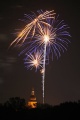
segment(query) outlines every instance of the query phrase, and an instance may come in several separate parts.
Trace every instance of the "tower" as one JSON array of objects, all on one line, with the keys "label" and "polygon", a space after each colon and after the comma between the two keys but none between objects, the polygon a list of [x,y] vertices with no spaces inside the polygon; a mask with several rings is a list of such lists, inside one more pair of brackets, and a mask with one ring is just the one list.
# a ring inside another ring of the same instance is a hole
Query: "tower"
[{"label": "tower", "polygon": [[34,88],[32,88],[31,94],[27,105],[28,105],[29,108],[36,108],[37,106],[37,102],[34,91]]}]

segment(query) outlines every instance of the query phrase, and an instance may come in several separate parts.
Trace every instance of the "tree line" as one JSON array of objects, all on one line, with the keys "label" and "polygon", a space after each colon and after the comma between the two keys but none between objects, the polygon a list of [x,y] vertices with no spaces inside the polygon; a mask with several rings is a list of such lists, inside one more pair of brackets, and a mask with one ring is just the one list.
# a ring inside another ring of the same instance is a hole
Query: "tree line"
[{"label": "tree line", "polygon": [[75,118],[76,120],[79,119],[80,119],[80,100],[79,100],[76,102],[65,102],[58,105],[52,106],[54,105],[45,104],[37,103],[37,107],[32,109],[26,106],[26,102],[25,99],[23,99],[19,97],[13,97],[11,98],[3,104],[1,102],[0,104],[0,120],[10,120],[19,119],[26,120],[30,119],[28,120],[34,119],[38,120],[39,119],[49,119],[47,118],[51,119],[56,118],[56,119],[58,118],[62,119],[60,118],[64,119],[68,119],[72,118],[71,119]]}]

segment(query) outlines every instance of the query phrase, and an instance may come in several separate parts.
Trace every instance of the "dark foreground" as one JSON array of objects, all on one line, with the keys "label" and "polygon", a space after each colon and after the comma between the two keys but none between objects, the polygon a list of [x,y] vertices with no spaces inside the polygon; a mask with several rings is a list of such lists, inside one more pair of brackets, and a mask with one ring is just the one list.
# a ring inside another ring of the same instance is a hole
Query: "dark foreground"
[{"label": "dark foreground", "polygon": [[19,105],[19,103],[15,104],[11,104],[9,103],[2,105],[1,103],[0,108],[0,120],[16,120],[14,119],[20,120],[18,119],[23,120],[35,120],[33,119],[38,120],[38,119],[42,120],[44,119],[53,120],[62,119],[66,120],[65,119],[69,120],[70,119],[72,120],[74,118],[75,120],[79,120],[80,118],[80,101],[78,102],[66,102],[56,106],[52,106],[47,104],[41,105],[43,104],[38,104],[37,108],[33,108],[33,109],[25,107],[24,105],[20,103]]}]

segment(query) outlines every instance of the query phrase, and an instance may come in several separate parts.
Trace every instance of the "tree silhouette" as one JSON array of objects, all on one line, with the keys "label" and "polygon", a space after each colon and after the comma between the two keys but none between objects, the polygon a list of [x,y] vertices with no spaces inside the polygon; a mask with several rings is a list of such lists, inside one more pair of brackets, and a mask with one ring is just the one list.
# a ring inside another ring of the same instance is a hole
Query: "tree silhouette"
[{"label": "tree silhouette", "polygon": [[12,108],[13,110],[17,111],[21,110],[25,108],[25,103],[26,105],[25,100],[26,99],[22,99],[19,97],[11,97],[13,98],[8,98],[10,99],[6,102],[5,102],[4,106],[8,108]]}]

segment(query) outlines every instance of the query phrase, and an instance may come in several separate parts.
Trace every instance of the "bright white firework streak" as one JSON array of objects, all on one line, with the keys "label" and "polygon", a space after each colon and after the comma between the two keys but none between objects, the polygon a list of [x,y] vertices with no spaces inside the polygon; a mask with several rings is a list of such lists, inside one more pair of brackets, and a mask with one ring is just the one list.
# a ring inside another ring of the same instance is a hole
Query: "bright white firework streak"
[{"label": "bright white firework streak", "polygon": [[44,89],[45,77],[45,66],[46,54],[46,42],[44,45],[44,53],[43,66],[43,72],[44,70],[42,77],[42,85],[43,97],[43,105],[44,103]]}]

